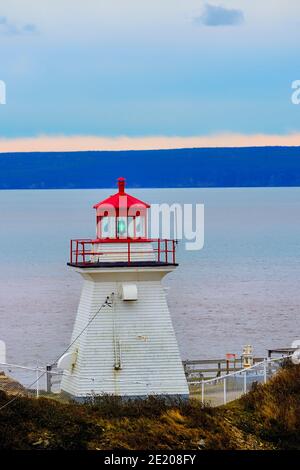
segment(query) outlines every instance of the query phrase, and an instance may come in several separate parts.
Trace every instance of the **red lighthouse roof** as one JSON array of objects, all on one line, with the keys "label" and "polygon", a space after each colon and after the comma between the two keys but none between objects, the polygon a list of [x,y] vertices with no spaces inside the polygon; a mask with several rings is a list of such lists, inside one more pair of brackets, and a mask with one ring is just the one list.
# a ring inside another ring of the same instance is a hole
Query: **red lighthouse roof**
[{"label": "red lighthouse roof", "polygon": [[[124,207],[124,199],[128,208],[132,206],[139,206],[142,208],[150,208],[150,205],[130,195],[125,192],[125,178],[121,177],[118,180],[118,187],[119,191],[115,194],[102,201],[101,201],[93,206],[96,210],[101,206],[109,205],[115,207],[113,208],[119,209],[120,207]],[[126,198],[125,200],[124,195]]]}]

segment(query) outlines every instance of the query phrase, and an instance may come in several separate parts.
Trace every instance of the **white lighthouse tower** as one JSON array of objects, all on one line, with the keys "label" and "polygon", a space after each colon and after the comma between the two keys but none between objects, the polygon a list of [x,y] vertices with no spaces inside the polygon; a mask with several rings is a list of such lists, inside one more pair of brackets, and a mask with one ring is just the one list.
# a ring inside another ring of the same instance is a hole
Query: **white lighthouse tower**
[{"label": "white lighthouse tower", "polygon": [[147,237],[147,211],[151,206],[125,193],[125,178],[118,178],[118,193],[95,205],[97,225],[97,235],[95,239],[71,240],[70,264],[83,278],[83,286],[69,351],[58,362],[59,367],[65,369],[61,386],[62,391],[78,400],[84,400],[89,397],[104,394],[112,394],[130,397],[140,397],[149,395],[188,396],[188,387],[164,291],[161,282],[164,276],[176,268],[175,251],[175,240],[152,240]]}]

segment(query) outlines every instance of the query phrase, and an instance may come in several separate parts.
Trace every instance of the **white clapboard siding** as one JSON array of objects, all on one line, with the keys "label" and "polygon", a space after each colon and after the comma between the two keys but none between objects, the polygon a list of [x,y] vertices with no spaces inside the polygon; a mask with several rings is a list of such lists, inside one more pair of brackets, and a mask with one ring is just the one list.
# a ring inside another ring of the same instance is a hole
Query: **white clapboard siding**
[{"label": "white clapboard siding", "polygon": [[[138,301],[123,301],[119,296],[120,282],[105,282],[95,276],[93,280],[85,280],[80,302],[72,339],[76,338],[94,315],[107,296],[114,292],[114,308],[104,307],[99,313],[89,327],[77,341],[74,346],[78,353],[76,364],[69,376],[63,378],[62,389],[73,396],[81,398],[95,394],[107,393],[128,396],[138,396],[151,394],[182,395],[188,395],[188,388],[164,292],[160,280],[161,275],[159,272],[157,280],[150,280],[136,281],[138,292]],[[114,369],[115,360],[114,343],[120,341],[121,348],[122,370]]]},{"label": "white clapboard siding", "polygon": [[[72,337],[72,341],[80,335],[70,350],[77,352],[77,360],[72,370],[64,375],[61,386],[62,390],[79,399],[105,393],[126,396],[142,396],[153,394],[188,396],[188,388],[170,315],[161,281],[162,277],[169,272],[170,268],[154,267],[148,268],[96,268],[87,271],[78,269],[84,278],[84,283]],[[99,245],[97,249],[101,255],[101,261],[127,261],[127,243],[108,243]],[[132,243],[132,251],[138,251],[131,260],[155,260],[151,243]],[[133,283],[137,285],[138,297],[137,301],[123,301],[120,296],[122,283]],[[95,315],[108,296],[113,297],[113,307],[104,306],[83,334],[79,335]],[[116,370],[115,365],[121,358],[121,370]],[[112,255],[112,251],[118,252]]]}]

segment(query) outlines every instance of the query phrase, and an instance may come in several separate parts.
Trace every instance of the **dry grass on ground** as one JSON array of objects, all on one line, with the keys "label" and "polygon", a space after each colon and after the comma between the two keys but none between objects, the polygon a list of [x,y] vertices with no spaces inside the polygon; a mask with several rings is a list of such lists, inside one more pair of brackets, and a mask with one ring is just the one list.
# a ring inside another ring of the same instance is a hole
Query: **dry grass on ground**
[{"label": "dry grass on ground", "polygon": [[[207,449],[211,450],[248,449],[300,449],[300,366],[288,366],[283,369],[266,385],[256,385],[252,391],[236,402],[219,408],[202,407],[198,401],[165,400],[151,396],[146,400],[123,401],[117,397],[98,397],[97,403],[85,405],[60,403],[46,398],[34,399],[19,397],[9,406],[0,411],[0,449],[97,449],[101,450],[128,449],[166,450],[171,449]],[[8,395],[4,392],[0,392],[0,406],[8,401]]]}]

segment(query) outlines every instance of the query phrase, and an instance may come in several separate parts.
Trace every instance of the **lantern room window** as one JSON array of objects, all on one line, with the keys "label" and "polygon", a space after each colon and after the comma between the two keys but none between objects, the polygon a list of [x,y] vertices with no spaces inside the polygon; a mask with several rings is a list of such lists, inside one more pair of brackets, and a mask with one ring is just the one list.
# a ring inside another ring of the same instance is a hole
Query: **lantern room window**
[{"label": "lantern room window", "polygon": [[117,217],[117,238],[123,238],[123,237],[127,238],[128,232],[128,218],[126,217]]},{"label": "lantern room window", "polygon": [[97,237],[100,238],[115,238],[116,234],[115,229],[115,217],[107,216],[103,216],[102,218],[101,216],[98,224]]},{"label": "lantern room window", "polygon": [[131,216],[123,217],[125,216],[119,217],[105,215],[98,217],[97,230],[97,238],[101,239],[114,238],[120,239],[121,238],[128,238],[132,239],[139,238],[146,238],[146,216],[139,215],[135,217]]}]

